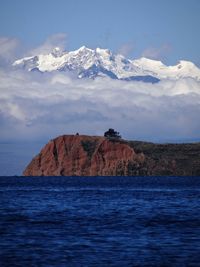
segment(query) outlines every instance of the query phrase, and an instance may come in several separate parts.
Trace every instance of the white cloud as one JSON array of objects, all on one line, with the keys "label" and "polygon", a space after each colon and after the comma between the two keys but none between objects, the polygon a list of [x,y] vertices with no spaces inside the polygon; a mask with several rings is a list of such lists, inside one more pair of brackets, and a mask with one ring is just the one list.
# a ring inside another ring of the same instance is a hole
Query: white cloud
[{"label": "white cloud", "polygon": [[0,37],[0,65],[4,66],[13,60],[14,60],[15,56],[17,52],[16,52],[19,45],[19,41],[17,39],[13,38],[4,37]]},{"label": "white cloud", "polygon": [[132,43],[127,43],[125,44],[124,44],[119,48],[117,52],[122,55],[126,57],[130,55],[130,54],[133,50],[134,46]]},{"label": "white cloud", "polygon": [[163,44],[162,46],[155,48],[157,47],[149,47],[144,50],[142,54],[143,57],[145,57],[157,60],[162,60],[165,56],[171,52],[172,48],[170,44]]},{"label": "white cloud", "polygon": [[106,129],[112,127],[121,132],[122,136],[129,139],[141,139],[158,141],[163,140],[193,139],[200,137],[200,124],[199,120],[200,108],[200,83],[191,79],[184,79],[176,81],[163,81],[157,84],[149,84],[141,82],[129,82],[107,79],[85,80],[75,80],[71,78],[65,73],[30,73],[19,71],[5,71],[0,69],[0,140],[23,140],[27,139],[32,140],[41,140],[46,141],[58,135],[74,133],[78,132],[87,134],[98,135],[102,135]]},{"label": "white cloud", "polygon": [[41,45],[35,48],[31,51],[28,53],[31,55],[46,54],[51,52],[55,47],[59,47],[60,49],[64,51],[66,49],[67,41],[67,35],[64,33],[57,33],[47,38],[45,42]]}]

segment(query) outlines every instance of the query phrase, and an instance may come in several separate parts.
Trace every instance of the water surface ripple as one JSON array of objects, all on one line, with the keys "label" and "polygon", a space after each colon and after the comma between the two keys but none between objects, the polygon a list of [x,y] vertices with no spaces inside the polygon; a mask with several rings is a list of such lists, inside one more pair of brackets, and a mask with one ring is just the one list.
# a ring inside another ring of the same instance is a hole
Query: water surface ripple
[{"label": "water surface ripple", "polygon": [[0,177],[0,266],[124,266],[200,266],[200,177],[171,178],[165,177],[160,178],[156,177],[152,178],[138,177],[134,178],[102,177],[65,177],[61,178],[51,177],[36,178],[14,177]]}]

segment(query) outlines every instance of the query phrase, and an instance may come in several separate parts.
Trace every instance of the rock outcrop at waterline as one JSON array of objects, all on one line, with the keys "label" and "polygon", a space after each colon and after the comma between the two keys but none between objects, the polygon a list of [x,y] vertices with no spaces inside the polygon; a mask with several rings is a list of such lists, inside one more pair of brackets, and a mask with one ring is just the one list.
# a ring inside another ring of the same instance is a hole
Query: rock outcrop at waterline
[{"label": "rock outcrop at waterline", "polygon": [[74,175],[77,176],[94,176],[99,175],[103,176],[110,175],[130,175],[129,171],[130,165],[134,165],[135,169],[142,165],[145,158],[143,153],[135,153],[134,149],[132,148],[126,143],[119,140],[109,140],[103,137],[94,137],[79,135],[65,135],[50,141],[31,162],[24,171],[24,175],[29,176],[61,176],[59,175],[68,176]]},{"label": "rock outcrop at waterline", "polygon": [[30,163],[26,168],[23,174],[26,176],[122,176],[145,175],[200,175],[200,143],[192,144],[168,144],[164,145],[142,142],[127,141],[120,139],[91,136],[77,135],[64,135],[50,141]]}]

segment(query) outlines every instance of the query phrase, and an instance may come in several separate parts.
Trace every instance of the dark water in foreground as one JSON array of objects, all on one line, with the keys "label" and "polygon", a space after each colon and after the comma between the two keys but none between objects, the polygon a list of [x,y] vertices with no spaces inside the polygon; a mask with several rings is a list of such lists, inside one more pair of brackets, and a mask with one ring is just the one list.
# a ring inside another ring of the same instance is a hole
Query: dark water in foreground
[{"label": "dark water in foreground", "polygon": [[0,177],[0,266],[124,266],[200,266],[200,177],[192,178],[164,178],[144,178],[93,177],[89,178],[83,177],[66,178],[46,177],[40,178]]}]

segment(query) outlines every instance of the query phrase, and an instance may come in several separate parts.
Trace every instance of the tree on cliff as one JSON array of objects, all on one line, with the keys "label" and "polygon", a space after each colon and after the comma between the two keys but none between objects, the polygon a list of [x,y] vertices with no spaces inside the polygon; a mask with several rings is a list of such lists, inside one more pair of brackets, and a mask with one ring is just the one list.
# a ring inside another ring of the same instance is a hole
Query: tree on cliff
[{"label": "tree on cliff", "polygon": [[121,137],[119,133],[120,132],[115,131],[114,129],[110,128],[109,130],[104,133],[104,136],[108,138],[113,138],[120,139]]}]

